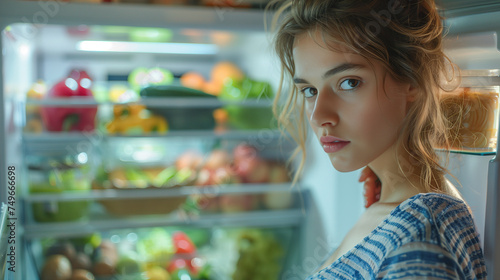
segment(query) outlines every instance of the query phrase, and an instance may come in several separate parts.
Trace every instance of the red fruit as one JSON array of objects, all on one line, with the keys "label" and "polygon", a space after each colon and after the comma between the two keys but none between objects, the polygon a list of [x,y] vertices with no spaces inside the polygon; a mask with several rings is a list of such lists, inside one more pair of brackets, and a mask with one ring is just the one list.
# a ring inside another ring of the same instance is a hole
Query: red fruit
[{"label": "red fruit", "polygon": [[[42,118],[48,131],[93,131],[95,127],[95,118],[97,111],[97,106],[81,107],[42,107],[41,112]],[[45,98],[61,98],[84,97],[94,98],[90,86],[91,88],[92,81],[87,73],[84,71],[72,70],[68,77],[54,85],[45,96]]]},{"label": "red fruit", "polygon": [[181,231],[178,231],[173,234],[173,240],[174,246],[176,249],[176,254],[191,254],[196,252],[196,248],[194,244],[190,238],[185,233]]},{"label": "red fruit", "polygon": [[170,274],[174,275],[181,270],[184,270],[187,274],[187,272],[192,275],[198,275],[199,271],[204,263],[200,258],[192,258],[174,257],[170,262],[167,268],[167,270]]},{"label": "red fruit", "polygon": [[187,259],[176,257],[178,258],[173,258],[170,262],[167,268],[167,271],[172,274],[173,272],[181,269],[185,269],[188,265],[188,262],[185,260]]},{"label": "red fruit", "polygon": [[235,173],[242,178],[244,182],[251,183],[264,183],[269,182],[270,177],[270,169],[267,162],[259,158],[255,157],[253,158],[245,159],[234,165]]},{"label": "red fruit", "polygon": [[240,144],[234,148],[233,153],[234,162],[237,163],[243,160],[247,160],[248,159],[257,157],[257,149],[254,147],[250,145],[246,144]]}]

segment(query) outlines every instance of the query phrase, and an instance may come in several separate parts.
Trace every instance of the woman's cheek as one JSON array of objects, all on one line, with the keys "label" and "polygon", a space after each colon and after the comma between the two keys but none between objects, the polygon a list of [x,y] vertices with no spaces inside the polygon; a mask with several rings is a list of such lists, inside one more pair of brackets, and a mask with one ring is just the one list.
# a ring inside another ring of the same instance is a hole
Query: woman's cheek
[{"label": "woman's cheek", "polygon": [[310,102],[304,101],[305,102],[304,106],[305,108],[305,112],[307,119],[308,123],[312,126],[312,121],[311,117],[314,109],[314,105]]}]

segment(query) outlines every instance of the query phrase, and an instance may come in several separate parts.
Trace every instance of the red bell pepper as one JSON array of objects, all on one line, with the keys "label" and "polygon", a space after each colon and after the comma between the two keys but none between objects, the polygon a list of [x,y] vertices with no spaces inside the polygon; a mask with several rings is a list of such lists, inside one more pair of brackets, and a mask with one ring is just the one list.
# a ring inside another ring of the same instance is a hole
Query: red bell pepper
[{"label": "red bell pepper", "polygon": [[[79,107],[42,107],[41,112],[42,118],[48,131],[93,131],[95,128],[95,118],[97,111],[97,106]],[[62,98],[83,97],[94,98],[91,89],[92,80],[86,72],[81,70],[72,70],[68,77],[54,85],[49,91],[45,98]]]}]

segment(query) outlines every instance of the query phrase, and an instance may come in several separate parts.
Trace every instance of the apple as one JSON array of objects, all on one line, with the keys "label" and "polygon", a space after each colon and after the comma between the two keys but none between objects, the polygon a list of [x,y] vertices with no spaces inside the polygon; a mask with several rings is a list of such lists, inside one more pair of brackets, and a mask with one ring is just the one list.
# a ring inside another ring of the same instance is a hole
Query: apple
[{"label": "apple", "polygon": [[196,152],[198,151],[188,150],[190,151],[185,152],[180,156],[177,159],[175,163],[177,170],[181,170],[187,168],[193,170],[197,170],[200,166],[202,162],[203,158],[200,153]]},{"label": "apple", "polygon": [[245,159],[257,157],[257,149],[253,146],[244,143],[238,145],[234,148],[233,153],[234,160],[235,162],[239,162],[241,160],[245,160]]},{"label": "apple", "polygon": [[285,165],[281,163],[271,163],[270,166],[269,183],[283,183],[290,182],[290,178],[289,173]]},{"label": "apple", "polygon": [[294,199],[292,192],[285,192],[281,191],[283,192],[270,192],[263,194],[263,196],[262,200],[265,207],[269,209],[279,210],[283,209],[287,209],[291,207],[293,205]]},{"label": "apple", "polygon": [[233,166],[235,173],[246,183],[264,183],[269,182],[270,170],[267,162],[259,157],[253,157],[242,160]]},{"label": "apple", "polygon": [[230,164],[231,160],[230,154],[226,151],[225,150],[217,149],[218,150],[213,150],[208,157],[205,163],[204,168],[215,170],[222,167],[227,166]]},{"label": "apple", "polygon": [[230,184],[238,184],[243,182],[233,171],[227,164],[216,169],[212,169],[205,167],[199,171],[197,179],[195,184],[199,186],[217,185]]}]

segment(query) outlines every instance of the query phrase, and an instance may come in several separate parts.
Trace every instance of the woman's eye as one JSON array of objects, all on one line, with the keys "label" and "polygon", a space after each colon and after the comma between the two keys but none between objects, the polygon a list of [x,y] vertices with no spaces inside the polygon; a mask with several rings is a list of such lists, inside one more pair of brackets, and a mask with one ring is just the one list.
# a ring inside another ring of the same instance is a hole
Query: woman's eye
[{"label": "woman's eye", "polygon": [[317,89],[311,87],[308,87],[304,88],[300,90],[304,95],[307,99],[308,98],[315,96],[317,93]]},{"label": "woman's eye", "polygon": [[352,90],[359,86],[361,82],[360,80],[354,79],[346,79],[340,84],[340,88],[343,90]]}]

